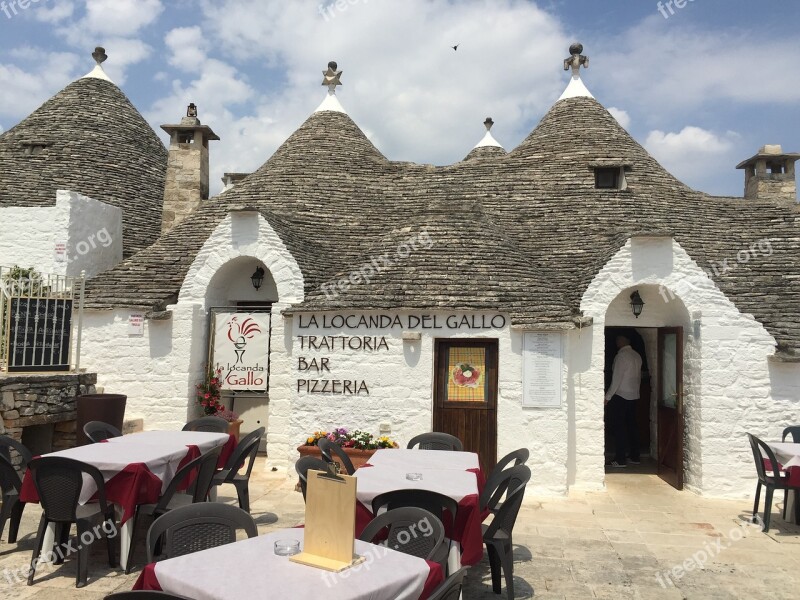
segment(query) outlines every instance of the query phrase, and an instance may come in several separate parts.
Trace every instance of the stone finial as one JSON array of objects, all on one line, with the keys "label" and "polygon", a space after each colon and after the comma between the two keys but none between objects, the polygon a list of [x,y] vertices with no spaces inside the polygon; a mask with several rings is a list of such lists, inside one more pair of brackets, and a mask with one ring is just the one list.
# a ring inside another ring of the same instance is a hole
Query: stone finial
[{"label": "stone finial", "polygon": [[103,47],[96,47],[92,55],[93,58],[99,67],[103,62],[107,60],[108,57]]},{"label": "stone finial", "polygon": [[186,116],[189,117],[197,118],[198,114],[196,105],[194,103],[190,103],[187,108],[187,111]]},{"label": "stone finial", "polygon": [[491,117],[487,117],[484,123],[487,132],[490,131],[494,123],[493,119]]},{"label": "stone finial", "polygon": [[569,47],[570,56],[564,60],[564,70],[566,71],[571,68],[573,77],[580,78],[580,68],[582,64],[585,68],[589,68],[589,57],[582,55],[583,49],[582,44],[576,42]]},{"label": "stone finial", "polygon": [[342,71],[337,71],[338,64],[334,61],[330,61],[328,64],[328,69],[323,72],[324,79],[321,85],[328,87],[330,93],[335,93],[336,86],[342,85],[340,78],[342,74]]}]

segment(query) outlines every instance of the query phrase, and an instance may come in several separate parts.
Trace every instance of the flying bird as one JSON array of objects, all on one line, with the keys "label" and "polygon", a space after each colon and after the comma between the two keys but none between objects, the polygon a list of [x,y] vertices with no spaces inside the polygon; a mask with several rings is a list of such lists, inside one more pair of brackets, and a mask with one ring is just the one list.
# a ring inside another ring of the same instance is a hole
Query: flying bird
[{"label": "flying bird", "polygon": [[454,46],[452,46],[452,49],[455,51],[457,51],[458,47],[460,44],[457,44]]}]

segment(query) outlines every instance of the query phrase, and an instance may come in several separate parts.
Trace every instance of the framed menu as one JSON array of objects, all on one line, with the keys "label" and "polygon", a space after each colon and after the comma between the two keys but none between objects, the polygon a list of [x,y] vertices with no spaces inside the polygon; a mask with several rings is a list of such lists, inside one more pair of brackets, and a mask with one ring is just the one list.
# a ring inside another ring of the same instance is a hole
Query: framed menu
[{"label": "framed menu", "polygon": [[563,371],[562,334],[558,332],[524,332],[523,337],[523,407],[557,408],[561,406],[562,400],[562,381]]}]

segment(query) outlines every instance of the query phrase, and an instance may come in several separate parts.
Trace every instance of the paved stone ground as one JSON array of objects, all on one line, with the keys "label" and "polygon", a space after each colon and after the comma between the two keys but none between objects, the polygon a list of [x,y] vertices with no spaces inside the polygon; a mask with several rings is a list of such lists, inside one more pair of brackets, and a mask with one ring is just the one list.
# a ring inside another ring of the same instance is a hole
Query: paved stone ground
[{"label": "paved stone ground", "polygon": [[[753,504],[749,501],[723,501],[700,498],[689,492],[677,492],[653,475],[628,472],[609,473],[606,492],[573,493],[567,498],[527,498],[515,528],[515,582],[517,599],[534,597],[541,600],[606,598],[621,599],[771,599],[795,597],[800,586],[800,528],[783,522],[775,506],[771,532],[765,533],[740,521]],[[83,589],[74,588],[75,560],[41,574],[31,588],[22,583],[8,584],[5,569],[23,569],[30,557],[40,509],[27,505],[17,545],[0,541],[0,599],[99,600],[110,592],[130,589],[139,570],[128,576],[106,565],[103,545],[99,543],[91,558],[89,584]],[[257,463],[251,484],[252,512],[261,532],[301,524],[304,512],[302,497],[284,477],[260,472]],[[506,599],[492,593],[487,560],[470,570],[464,599]],[[665,576],[684,563],[692,568],[679,576],[671,575],[674,585]],[[233,489],[222,488],[219,500],[234,503]],[[713,554],[700,569],[693,556],[703,561],[703,553]],[[140,568],[145,559],[140,546],[136,561]]]}]

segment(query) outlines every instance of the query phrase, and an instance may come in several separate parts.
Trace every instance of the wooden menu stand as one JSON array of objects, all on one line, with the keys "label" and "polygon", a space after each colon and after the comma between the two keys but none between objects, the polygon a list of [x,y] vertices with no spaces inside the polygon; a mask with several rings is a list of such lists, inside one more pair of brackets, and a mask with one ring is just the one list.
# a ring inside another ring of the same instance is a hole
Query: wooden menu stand
[{"label": "wooden menu stand", "polygon": [[329,473],[312,470],[308,471],[307,480],[304,543],[304,552],[290,557],[290,561],[335,572],[339,572],[366,560],[354,553],[355,528],[356,478],[351,476],[334,474],[333,467]]}]

